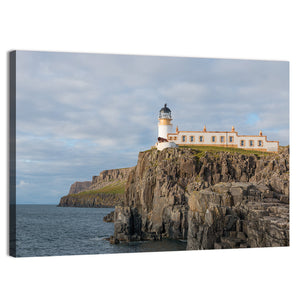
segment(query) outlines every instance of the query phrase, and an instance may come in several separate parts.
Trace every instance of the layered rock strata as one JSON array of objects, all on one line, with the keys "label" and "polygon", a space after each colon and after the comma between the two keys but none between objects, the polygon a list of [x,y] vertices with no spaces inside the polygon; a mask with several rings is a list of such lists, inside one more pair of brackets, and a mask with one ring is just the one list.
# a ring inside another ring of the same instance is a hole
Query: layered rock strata
[{"label": "layered rock strata", "polygon": [[137,165],[130,173],[126,184],[125,197],[123,204],[116,207],[114,216],[115,224],[115,229],[112,241],[152,240],[165,238],[176,239],[187,239],[187,249],[201,249],[276,246],[285,246],[289,244],[289,158],[288,149],[282,149],[279,154],[263,154],[259,155],[224,152],[206,152],[180,148],[178,149],[166,149],[162,151],[153,150],[140,153]]}]

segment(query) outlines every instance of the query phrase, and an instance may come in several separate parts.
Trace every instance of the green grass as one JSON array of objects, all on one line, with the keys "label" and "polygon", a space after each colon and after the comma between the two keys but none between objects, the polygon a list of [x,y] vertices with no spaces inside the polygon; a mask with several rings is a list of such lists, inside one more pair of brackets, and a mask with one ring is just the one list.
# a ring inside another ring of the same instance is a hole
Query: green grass
[{"label": "green grass", "polygon": [[179,146],[179,148],[186,149],[192,149],[197,151],[197,152],[196,156],[199,158],[203,157],[205,154],[205,152],[209,152],[215,155],[216,155],[220,152],[238,153],[241,154],[248,156],[253,155],[260,156],[258,157],[270,155],[270,153],[266,152],[251,150],[247,150],[239,148],[224,147],[212,146]]},{"label": "green grass", "polygon": [[[228,147],[210,146],[188,146],[184,145],[186,146],[179,146],[180,149],[191,149],[196,151],[197,152],[193,155],[200,159],[201,157],[205,156],[205,153],[208,152],[215,156],[216,157],[218,157],[220,152],[234,153],[243,154],[243,155],[248,156],[254,155],[258,157],[264,157],[273,154],[273,153],[254,150],[247,150],[239,148]],[[148,149],[148,150],[141,152],[143,153],[150,152],[154,150],[152,149]]]},{"label": "green grass", "polygon": [[72,194],[72,196],[79,197],[84,196],[88,196],[100,194],[124,194],[125,192],[125,181],[119,181],[114,183],[113,183],[102,188],[101,189],[84,191],[74,194]]}]

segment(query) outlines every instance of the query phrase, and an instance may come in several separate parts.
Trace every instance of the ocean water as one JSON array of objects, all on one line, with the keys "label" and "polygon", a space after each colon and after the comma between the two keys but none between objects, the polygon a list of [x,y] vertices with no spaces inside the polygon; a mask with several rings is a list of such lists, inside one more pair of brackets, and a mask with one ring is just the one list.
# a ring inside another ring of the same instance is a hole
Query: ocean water
[{"label": "ocean water", "polygon": [[164,240],[162,241],[146,241],[126,243],[121,243],[116,245],[112,245],[105,239],[113,235],[114,228],[114,224],[103,222],[103,217],[113,210],[112,208],[88,208],[58,207],[54,205],[16,205],[16,257],[22,257],[45,256],[72,255],[97,254],[120,253],[166,251],[178,251],[186,249],[186,243],[181,241]]}]

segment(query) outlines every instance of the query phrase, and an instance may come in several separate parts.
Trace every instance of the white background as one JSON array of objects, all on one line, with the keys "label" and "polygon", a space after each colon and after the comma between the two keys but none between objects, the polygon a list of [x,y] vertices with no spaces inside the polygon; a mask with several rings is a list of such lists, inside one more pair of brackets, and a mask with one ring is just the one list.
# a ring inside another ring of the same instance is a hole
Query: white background
[{"label": "white background", "polygon": [[[299,284],[299,216],[300,212],[297,191],[299,159],[297,152],[299,136],[296,131],[297,126],[300,78],[299,16],[298,1],[231,1],[137,1],[109,1],[105,4],[100,1],[55,1],[21,1],[7,0],[0,3],[1,79],[1,136],[2,140],[1,157],[1,244],[1,283],[0,293],[3,299],[98,299],[102,298],[121,299],[300,299]],[[175,253],[78,256],[16,259],[7,256],[7,165],[7,51],[13,49],[104,53],[141,54],[226,58],[290,60],[291,177],[291,246],[286,248],[197,251]]]}]

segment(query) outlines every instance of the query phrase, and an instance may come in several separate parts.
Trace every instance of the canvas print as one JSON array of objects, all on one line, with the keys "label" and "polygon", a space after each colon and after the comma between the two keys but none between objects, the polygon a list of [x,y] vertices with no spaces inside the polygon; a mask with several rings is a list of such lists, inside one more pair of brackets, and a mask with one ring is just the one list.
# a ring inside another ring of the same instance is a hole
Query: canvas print
[{"label": "canvas print", "polygon": [[26,51],[14,51],[9,54],[10,80],[10,255],[17,257],[124,253],[140,252],[273,247],[289,246],[289,62],[277,61],[105,54]]}]

